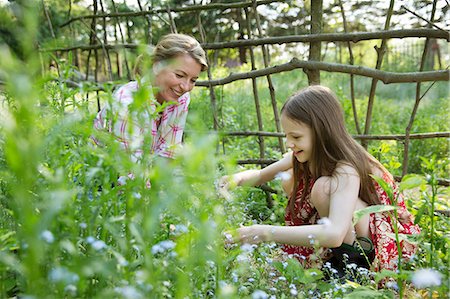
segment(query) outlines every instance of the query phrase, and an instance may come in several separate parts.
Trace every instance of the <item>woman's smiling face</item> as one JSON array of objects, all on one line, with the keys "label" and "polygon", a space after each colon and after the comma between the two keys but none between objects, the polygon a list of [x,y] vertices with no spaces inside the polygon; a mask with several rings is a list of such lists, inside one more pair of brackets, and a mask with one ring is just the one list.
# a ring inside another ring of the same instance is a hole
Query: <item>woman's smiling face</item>
[{"label": "woman's smiling face", "polygon": [[284,113],[281,116],[281,124],[286,136],[286,146],[292,150],[294,155],[299,162],[302,163],[309,161],[312,155],[313,147],[313,140],[312,131],[310,127],[303,123],[294,120],[288,117]]},{"label": "woman's smiling face", "polygon": [[193,58],[187,54],[182,54],[169,61],[156,62],[153,68],[155,75],[155,79],[154,84],[158,89],[156,96],[157,101],[162,104],[163,102],[176,101],[183,94],[192,90],[201,71],[201,65]]}]

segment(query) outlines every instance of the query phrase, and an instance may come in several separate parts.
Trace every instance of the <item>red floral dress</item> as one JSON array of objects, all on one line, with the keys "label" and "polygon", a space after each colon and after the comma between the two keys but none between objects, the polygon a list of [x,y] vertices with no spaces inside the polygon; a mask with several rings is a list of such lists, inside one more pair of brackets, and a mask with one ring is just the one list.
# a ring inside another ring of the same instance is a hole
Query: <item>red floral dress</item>
[{"label": "red floral dress", "polygon": [[[372,264],[375,271],[379,271],[383,269],[396,270],[398,262],[398,254],[393,225],[389,212],[383,212],[370,214],[369,226],[372,240],[375,250],[375,258]],[[303,181],[300,181],[295,204],[296,218],[292,219],[288,204],[285,215],[285,222],[287,226],[294,226],[316,224],[320,218],[317,211],[310,202],[310,192],[314,183],[312,181],[307,191],[308,195],[299,207],[302,195],[305,190]],[[398,205],[398,230],[399,234],[420,234],[420,228],[414,224],[413,217],[406,208],[402,195],[398,192],[398,186],[389,174],[385,173],[382,179],[387,182],[392,189]],[[322,247],[318,252],[313,248],[300,246],[284,245],[283,249],[286,253],[294,255],[306,267],[316,266],[324,260],[328,259],[329,251]],[[416,246],[403,239],[400,243],[402,251],[402,259],[409,260],[416,250]],[[381,203],[385,205],[392,205],[387,194],[378,183],[374,182],[376,192]]]}]

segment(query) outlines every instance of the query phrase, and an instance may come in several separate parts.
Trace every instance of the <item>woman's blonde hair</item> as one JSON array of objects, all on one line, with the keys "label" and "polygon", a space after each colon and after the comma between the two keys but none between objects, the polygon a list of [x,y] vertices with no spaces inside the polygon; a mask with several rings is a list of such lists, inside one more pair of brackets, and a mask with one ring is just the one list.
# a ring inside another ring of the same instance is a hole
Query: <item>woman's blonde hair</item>
[{"label": "woman's blonde hair", "polygon": [[171,33],[162,37],[155,47],[151,50],[151,54],[148,55],[145,53],[139,56],[136,60],[134,71],[134,75],[142,75],[142,66],[144,60],[150,57],[152,63],[164,61],[172,59],[179,55],[186,54],[190,56],[198,62],[201,66],[201,71],[207,70],[208,66],[205,52],[198,41],[194,37],[184,34],[177,34]]}]

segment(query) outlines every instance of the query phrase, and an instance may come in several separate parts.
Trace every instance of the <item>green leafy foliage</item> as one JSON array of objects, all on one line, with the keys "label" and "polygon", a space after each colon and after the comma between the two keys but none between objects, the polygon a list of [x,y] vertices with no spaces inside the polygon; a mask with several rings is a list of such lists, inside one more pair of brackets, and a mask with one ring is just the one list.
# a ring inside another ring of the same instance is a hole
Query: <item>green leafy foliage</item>
[{"label": "green leafy foliage", "polygon": [[[97,94],[87,84],[69,89],[67,81],[77,75],[70,56],[66,63],[57,60],[59,80],[55,81],[41,73],[41,58],[35,48],[37,37],[48,36],[48,29],[39,31],[35,2],[31,1],[15,10],[25,17],[16,23],[3,9],[0,18],[6,29],[14,33],[14,41],[4,34],[0,51],[0,73],[5,83],[1,92],[0,161],[0,297],[45,298],[240,298],[244,297],[307,298],[392,298],[398,291],[388,289],[378,290],[377,282],[386,277],[398,277],[408,282],[415,269],[432,268],[442,274],[442,281],[448,280],[448,219],[437,212],[448,209],[448,189],[437,187],[437,178],[448,171],[447,145],[438,141],[430,141],[425,148],[412,144],[412,170],[424,170],[423,176],[407,176],[401,184],[402,191],[418,190],[407,203],[415,209],[416,219],[423,231],[416,241],[421,244],[420,251],[408,269],[401,273],[383,273],[378,276],[359,269],[359,283],[326,277],[328,269],[304,269],[297,260],[285,256],[278,245],[243,246],[227,244],[224,232],[232,231],[241,224],[260,223],[282,223],[287,197],[280,192],[269,196],[273,207],[268,207],[267,193],[255,188],[240,188],[224,199],[214,188],[218,176],[236,170],[235,159],[242,157],[257,157],[259,153],[258,139],[252,137],[248,139],[227,138],[221,141],[226,157],[217,154],[218,135],[209,133],[212,126],[208,91],[198,88],[193,97],[185,147],[176,160],[168,161],[146,154],[141,164],[134,163],[126,152],[122,151],[110,135],[93,131],[92,124],[98,101],[105,103],[111,100],[111,84],[102,85],[105,92]],[[217,89],[219,111],[222,115],[220,131],[257,130],[251,88],[246,82]],[[376,132],[402,132],[405,116],[398,113],[410,100],[400,103],[380,96],[383,105],[378,106]],[[418,118],[420,130],[447,130],[445,123],[448,106],[439,93],[432,105],[426,105]],[[302,72],[274,75],[279,107],[291,92],[307,84]],[[397,168],[401,149],[393,143],[375,143],[371,149],[389,167]],[[263,80],[257,80],[260,91],[265,130],[275,131],[269,93]],[[324,83],[344,93],[345,83],[331,75],[324,77]],[[267,141],[266,157],[280,158],[276,139]],[[442,297],[449,293],[447,284],[427,288]],[[49,12],[55,15],[61,8],[59,1],[47,1]],[[118,185],[118,176],[132,172],[136,177]],[[348,98],[341,97],[349,125],[351,120]],[[388,212],[386,208],[372,207],[360,213]],[[364,94],[367,82],[358,83],[359,95]],[[94,134],[104,146],[94,146],[91,138]],[[364,100],[358,98],[358,109],[364,111]],[[146,98],[144,89],[137,97],[137,102]],[[74,7],[74,15],[83,14],[79,6]],[[62,22],[63,18],[55,18],[55,26]],[[271,187],[281,189],[276,181]],[[118,10],[127,11],[124,4]],[[271,28],[276,33],[283,28]],[[384,89],[380,95],[390,94]]]}]

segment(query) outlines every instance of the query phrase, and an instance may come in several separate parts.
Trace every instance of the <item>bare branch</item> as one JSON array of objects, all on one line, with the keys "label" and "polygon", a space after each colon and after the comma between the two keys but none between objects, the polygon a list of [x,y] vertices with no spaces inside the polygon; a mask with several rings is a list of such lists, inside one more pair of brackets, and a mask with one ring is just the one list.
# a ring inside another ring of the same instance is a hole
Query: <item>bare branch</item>
[{"label": "bare branch", "polygon": [[196,86],[209,86],[209,84],[215,86],[228,84],[238,80],[254,78],[276,73],[286,72],[295,69],[302,68],[320,70],[331,72],[345,73],[363,76],[366,77],[375,78],[386,84],[395,83],[417,82],[436,81],[449,81],[449,71],[447,70],[420,72],[397,73],[378,70],[361,66],[356,66],[322,62],[310,61],[301,61],[294,57],[290,62],[283,64],[244,73],[233,73],[224,78],[208,81],[197,81]]},{"label": "bare branch", "polygon": [[[331,42],[338,41],[355,42],[386,38],[407,38],[411,37],[444,39],[450,42],[450,33],[444,31],[432,29],[408,29],[406,30],[392,30],[373,32],[338,33],[328,34],[293,35],[274,37],[259,38],[248,40],[236,40],[228,42],[208,43],[203,43],[202,47],[207,50],[233,48],[274,44],[281,44],[302,42],[325,41]],[[89,50],[101,47],[100,46],[88,45],[77,45],[79,46],[43,49],[40,51],[71,51],[76,49]],[[134,49],[138,47],[138,44],[117,44],[113,45],[104,45],[109,49],[116,49],[127,48]]]},{"label": "bare branch", "polygon": [[[246,131],[242,131],[240,132],[223,132],[222,134],[225,136],[255,136],[276,137],[283,137],[286,135],[283,133],[276,132]],[[395,140],[400,141],[405,139],[407,137],[404,135],[353,135],[353,139],[378,140]],[[409,137],[411,139],[418,139],[441,138],[450,138],[450,132],[435,132],[433,133],[422,133],[410,134]]]},{"label": "bare branch", "polygon": [[[157,14],[163,13],[167,13],[167,8],[160,8],[158,9],[152,9],[145,11],[129,12],[113,13],[107,14],[87,15],[75,17],[63,23],[60,27],[64,27],[75,21],[85,19],[102,18],[135,17]],[[205,5],[196,5],[174,8],[170,10],[173,12],[179,12],[200,11],[218,9],[226,10],[225,9],[237,8],[250,7],[253,5],[252,2],[238,2],[236,3],[216,3]],[[255,1],[257,5],[261,5],[273,3],[278,2],[284,2],[286,1],[266,0]]]}]

